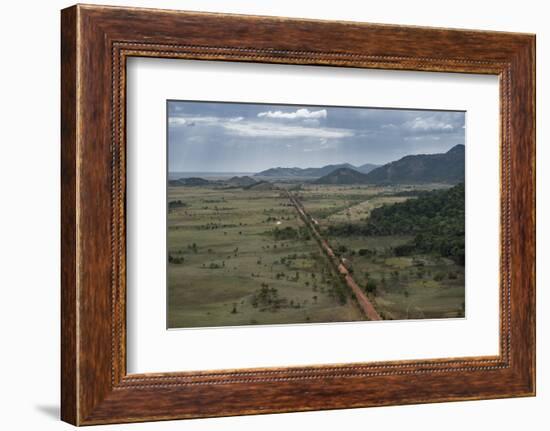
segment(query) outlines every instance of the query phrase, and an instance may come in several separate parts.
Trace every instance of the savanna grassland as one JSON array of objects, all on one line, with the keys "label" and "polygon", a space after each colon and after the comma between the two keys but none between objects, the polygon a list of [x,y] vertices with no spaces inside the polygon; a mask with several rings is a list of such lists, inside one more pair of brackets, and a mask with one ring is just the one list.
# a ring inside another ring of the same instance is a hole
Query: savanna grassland
[{"label": "savanna grassland", "polygon": [[463,187],[440,184],[405,185],[335,185],[285,181],[262,187],[228,187],[212,184],[168,187],[168,327],[191,327],[357,321],[366,319],[353,297],[288,198],[287,189],[299,201],[318,230],[350,272],[383,319],[464,317],[464,216]]},{"label": "savanna grassland", "polygon": [[[464,204],[463,184],[453,187],[441,184],[426,184],[410,186],[323,186],[313,185],[302,187],[299,194],[302,203],[318,224],[339,258],[344,259],[356,282],[363,288],[383,319],[412,319],[464,317],[465,308],[464,295]],[[447,215],[445,205],[452,207]],[[442,212],[447,217],[439,217]]]},{"label": "savanna grassland", "polygon": [[361,313],[350,299],[349,295],[338,276],[332,272],[317,244],[282,190],[263,189],[251,190],[243,187],[193,186],[168,186],[168,327],[193,327],[350,321],[362,319]]}]

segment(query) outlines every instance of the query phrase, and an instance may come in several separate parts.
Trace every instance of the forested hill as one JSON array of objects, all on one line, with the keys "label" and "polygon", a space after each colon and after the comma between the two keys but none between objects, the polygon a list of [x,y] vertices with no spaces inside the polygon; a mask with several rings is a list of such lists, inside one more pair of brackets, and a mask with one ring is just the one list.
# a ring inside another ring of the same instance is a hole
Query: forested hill
[{"label": "forested hill", "polygon": [[347,163],[343,163],[341,164],[334,164],[328,165],[318,168],[300,168],[296,167],[292,168],[288,168],[280,167],[268,169],[255,174],[255,176],[266,177],[286,177],[297,178],[318,177],[322,177],[328,175],[337,170],[344,168],[365,174],[380,166],[367,163],[357,167]]},{"label": "forested hill", "polygon": [[364,174],[353,169],[345,168],[340,168],[320,178],[313,182],[315,184],[336,184],[340,185],[347,184],[361,184],[366,182],[367,175]]},{"label": "forested hill", "polygon": [[421,193],[416,199],[410,199],[405,202],[382,206],[373,210],[365,224],[346,224],[332,227],[329,234],[348,235],[414,235],[414,240],[410,243],[395,249],[396,254],[403,255],[414,253],[436,253],[442,256],[451,258],[460,264],[464,265],[465,251],[465,197],[464,184],[460,183],[452,188]]},{"label": "forested hill", "polygon": [[456,145],[445,153],[435,154],[422,154],[406,156],[400,159],[377,168],[367,174],[365,182],[381,184],[388,183],[388,184],[411,183],[442,182],[451,184],[455,184],[464,181],[465,169],[465,145]]}]

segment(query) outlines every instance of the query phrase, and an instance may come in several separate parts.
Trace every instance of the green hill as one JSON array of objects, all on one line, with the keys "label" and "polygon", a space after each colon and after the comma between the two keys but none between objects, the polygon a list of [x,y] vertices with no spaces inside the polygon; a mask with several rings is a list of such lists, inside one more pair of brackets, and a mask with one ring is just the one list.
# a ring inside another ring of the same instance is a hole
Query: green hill
[{"label": "green hill", "polygon": [[267,190],[271,190],[275,189],[275,186],[271,183],[267,181],[259,181],[261,182],[256,182],[248,186],[243,187],[244,189],[249,190],[263,191]]},{"label": "green hill", "polygon": [[224,182],[229,185],[234,186],[245,187],[253,185],[257,183],[257,181],[248,176],[235,176]]},{"label": "green hill", "polygon": [[366,163],[362,165],[355,169],[362,173],[367,174],[373,170],[379,167],[381,165],[377,165],[369,163]]},{"label": "green hill", "polygon": [[454,184],[464,181],[465,173],[465,145],[456,145],[447,152],[439,154],[423,154],[406,156],[396,161],[387,164],[373,170],[367,174],[367,182],[377,184],[434,183],[440,182]]},{"label": "green hill", "polygon": [[367,183],[367,175],[359,172],[353,169],[347,168],[340,168],[312,182],[315,184],[339,184],[343,185],[348,184],[362,184]]},{"label": "green hill", "polygon": [[358,168],[348,163],[344,163],[342,164],[334,164],[328,165],[318,168],[297,168],[299,167],[288,168],[278,167],[269,169],[256,174],[254,176],[287,178],[290,177],[302,178],[313,177],[321,177],[329,174],[341,168],[347,168],[357,170],[362,170],[360,169],[368,170],[376,165],[365,164]]},{"label": "green hill", "polygon": [[211,184],[211,182],[202,178],[196,177],[190,177],[188,178],[182,178],[175,180],[170,180],[169,183],[170,186],[205,186]]}]

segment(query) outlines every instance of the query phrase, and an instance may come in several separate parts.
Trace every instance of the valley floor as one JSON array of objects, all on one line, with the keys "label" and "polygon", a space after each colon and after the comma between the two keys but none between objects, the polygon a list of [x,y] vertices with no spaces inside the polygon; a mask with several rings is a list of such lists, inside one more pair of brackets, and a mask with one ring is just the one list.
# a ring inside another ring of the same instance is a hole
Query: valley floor
[{"label": "valley floor", "polygon": [[[293,184],[279,184],[275,190],[252,190],[211,186],[176,186],[168,188],[168,328],[359,321],[366,319],[353,297],[290,202],[284,188],[294,188]],[[409,236],[353,236],[327,235],[326,239],[349,267],[357,284],[364,289],[382,318],[389,319],[462,317],[464,313],[464,268],[446,258],[430,255],[394,256],[393,248],[410,240]],[[292,192],[300,201],[321,231],[334,224],[363,222],[374,208],[415,197],[402,194],[414,188],[394,187],[309,185]],[[440,186],[431,185],[423,187],[429,189]]]}]

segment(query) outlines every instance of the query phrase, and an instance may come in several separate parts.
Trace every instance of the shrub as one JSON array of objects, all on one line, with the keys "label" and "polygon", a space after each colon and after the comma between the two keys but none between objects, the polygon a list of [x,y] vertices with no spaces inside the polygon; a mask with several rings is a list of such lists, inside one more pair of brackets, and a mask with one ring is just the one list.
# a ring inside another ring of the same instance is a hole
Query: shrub
[{"label": "shrub", "polygon": [[434,275],[433,279],[436,281],[442,281],[445,277],[445,273],[443,272],[438,272]]},{"label": "shrub", "polygon": [[371,279],[369,280],[368,280],[365,287],[365,291],[368,293],[376,293],[377,287],[378,284],[376,279]]}]

